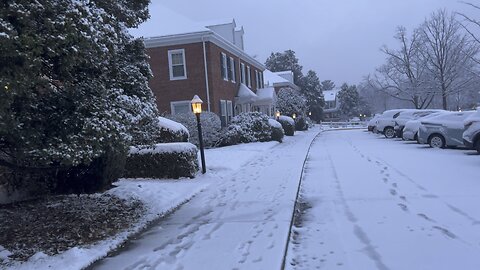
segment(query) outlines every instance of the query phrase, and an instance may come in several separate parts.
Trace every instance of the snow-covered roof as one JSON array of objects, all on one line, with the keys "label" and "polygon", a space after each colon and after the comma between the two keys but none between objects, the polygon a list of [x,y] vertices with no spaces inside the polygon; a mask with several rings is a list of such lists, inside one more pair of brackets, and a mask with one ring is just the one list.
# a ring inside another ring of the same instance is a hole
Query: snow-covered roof
[{"label": "snow-covered roof", "polygon": [[[291,73],[291,71],[272,72],[272,71],[266,69],[264,72],[264,78],[265,86],[268,87],[275,87],[288,86],[294,89],[298,90],[299,88],[292,82],[286,78],[281,75],[287,75]],[[293,79],[293,73],[292,75],[292,81]]]},{"label": "snow-covered roof", "polygon": [[226,19],[201,22],[194,21],[178,13],[159,3],[155,2],[150,5],[152,17],[135,29],[129,29],[129,31],[134,37],[143,37],[146,48],[175,45],[195,43],[204,41],[213,43],[235,55],[242,58],[259,69],[264,70],[265,66],[243,50],[243,28],[238,32],[234,31],[238,28],[234,19]]},{"label": "snow-covered roof", "polygon": [[277,99],[277,96],[274,88],[272,87],[269,87],[265,88],[257,89],[256,96],[257,94],[257,98],[254,104],[257,105],[264,105],[275,104]]},{"label": "snow-covered roof", "polygon": [[257,98],[257,95],[249,88],[245,85],[246,84],[241,83],[236,97],[235,98],[236,103],[239,104],[253,103]]},{"label": "snow-covered roof", "polygon": [[331,89],[333,90],[329,90],[323,91],[324,99],[326,101],[335,101],[338,93],[341,90],[339,89]]}]

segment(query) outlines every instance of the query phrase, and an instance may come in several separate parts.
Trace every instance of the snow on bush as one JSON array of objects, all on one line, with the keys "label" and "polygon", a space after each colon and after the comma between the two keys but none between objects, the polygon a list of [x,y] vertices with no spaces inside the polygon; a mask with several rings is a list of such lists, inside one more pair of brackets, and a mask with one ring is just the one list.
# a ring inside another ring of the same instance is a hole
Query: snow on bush
[{"label": "snow on bush", "polygon": [[155,143],[160,143],[181,142],[188,142],[189,136],[189,131],[184,125],[163,117],[158,117],[158,131],[156,135]]},{"label": "snow on bush", "polygon": [[282,115],[290,115],[296,114],[298,118],[299,116],[306,115],[307,107],[306,99],[304,97],[300,92],[290,88],[281,88],[278,93],[276,105],[277,109],[281,112]]},{"label": "snow on bush", "polygon": [[278,121],[282,126],[284,130],[286,136],[294,136],[295,128],[295,122],[293,119],[293,118],[286,116],[280,116],[278,119]]},{"label": "snow on bush", "polygon": [[266,114],[258,112],[250,112],[248,113],[242,113],[236,116],[232,120],[232,125],[237,125],[241,128],[240,139],[240,143],[258,142],[257,141],[263,142],[271,140],[271,128],[268,122],[269,118]]},{"label": "snow on bush", "polygon": [[197,154],[198,151],[196,146],[190,143],[166,143],[150,146],[139,146],[130,148],[125,167],[125,178],[172,178],[176,179],[180,177],[194,177],[199,168]]},{"label": "snow on bush", "polygon": [[273,119],[269,119],[268,122],[271,127],[271,139],[275,141],[282,142],[283,140],[284,135],[284,131],[281,124],[277,121]]},{"label": "snow on bush", "polygon": [[[202,131],[203,139],[205,147],[213,147],[217,141],[219,137],[219,132],[221,128],[221,122],[219,117],[215,113],[209,112],[202,112],[200,116],[200,120],[202,127]],[[176,122],[183,124],[187,129],[190,135],[189,141],[194,144],[198,146],[199,145],[197,123],[196,116],[192,113],[187,113],[183,114],[169,115],[166,117]]]}]

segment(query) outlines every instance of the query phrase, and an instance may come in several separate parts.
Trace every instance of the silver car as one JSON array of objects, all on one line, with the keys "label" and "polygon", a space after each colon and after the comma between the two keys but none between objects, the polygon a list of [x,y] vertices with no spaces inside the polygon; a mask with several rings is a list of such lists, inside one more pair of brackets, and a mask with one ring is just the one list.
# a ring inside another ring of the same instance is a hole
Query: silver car
[{"label": "silver car", "polygon": [[475,149],[479,154],[480,152],[480,107],[478,107],[476,112],[469,117],[464,121],[465,129],[463,133],[463,138],[465,146],[470,149]]},{"label": "silver car", "polygon": [[462,136],[464,131],[464,120],[475,112],[471,111],[467,111],[465,112],[454,112],[426,119],[421,122],[418,133],[418,142],[424,144],[428,144],[434,148],[439,148],[463,146],[464,145]]},{"label": "silver car", "polygon": [[403,140],[412,141],[418,141],[418,131],[422,121],[426,120],[430,118],[439,116],[439,115],[451,113],[452,112],[444,111],[439,111],[441,112],[436,112],[426,116],[420,118],[407,121],[403,129],[402,134],[402,138]]}]

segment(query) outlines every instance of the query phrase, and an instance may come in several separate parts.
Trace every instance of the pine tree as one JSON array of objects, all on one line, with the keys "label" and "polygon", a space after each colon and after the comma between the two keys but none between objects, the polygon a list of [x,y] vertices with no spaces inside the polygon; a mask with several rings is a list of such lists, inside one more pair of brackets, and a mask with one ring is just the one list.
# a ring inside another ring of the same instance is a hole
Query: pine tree
[{"label": "pine tree", "polygon": [[359,115],[359,106],[360,98],[357,90],[355,85],[348,86],[345,82],[341,87],[341,89],[338,94],[338,98],[340,103],[340,110],[342,114],[345,118],[349,118],[354,117]]},{"label": "pine tree", "polygon": [[294,75],[294,84],[301,86],[301,79],[303,76],[302,70],[303,68],[300,64],[299,66],[299,61],[295,54],[294,50],[287,50],[282,53],[278,52],[274,53],[272,52],[270,56],[266,59],[265,65],[269,70],[273,72],[286,71],[292,71]]},{"label": "pine tree", "polygon": [[49,0],[30,1],[26,0],[5,0],[0,7],[0,165],[19,171],[39,170],[52,168],[69,169],[76,166],[87,166],[93,162],[104,165],[99,159],[110,160],[112,156],[122,157],[131,142],[138,138],[146,140],[141,133],[154,123],[157,114],[152,93],[146,82],[151,75],[147,62],[142,42],[131,37],[125,29],[137,26],[148,17],[148,0],[128,1],[100,0],[67,0],[63,1]]},{"label": "pine tree", "polygon": [[323,108],[325,104],[324,98],[321,85],[319,79],[317,75],[313,70],[309,70],[306,76],[302,78],[302,82],[303,88],[301,88],[301,91],[306,100],[308,110],[311,114],[311,118],[316,121],[320,121],[322,118]]}]

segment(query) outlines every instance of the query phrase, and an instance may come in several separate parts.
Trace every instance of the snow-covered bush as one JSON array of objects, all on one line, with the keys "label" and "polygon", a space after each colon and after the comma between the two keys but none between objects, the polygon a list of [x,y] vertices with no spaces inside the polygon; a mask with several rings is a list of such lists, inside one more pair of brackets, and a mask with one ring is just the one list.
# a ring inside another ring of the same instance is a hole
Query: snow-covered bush
[{"label": "snow-covered bush", "polygon": [[281,124],[286,136],[294,136],[295,128],[295,122],[293,118],[287,116],[283,116],[283,115],[278,118],[278,122]]},{"label": "snow-covered bush", "polygon": [[308,125],[307,118],[304,116],[300,116],[295,118],[295,129],[301,131],[308,130]]},{"label": "snow-covered bush", "polygon": [[94,0],[88,1],[66,0],[62,1],[50,0],[29,1],[20,0],[5,2],[0,7],[0,63],[9,63],[0,65],[0,153],[0,163],[19,174],[24,174],[21,178],[30,179],[40,173],[39,181],[49,177],[53,182],[60,181],[54,186],[73,183],[80,178],[88,181],[77,181],[84,186],[75,190],[109,187],[113,180],[117,179],[122,170],[115,170],[116,166],[122,167],[125,160],[125,154],[132,141],[149,139],[157,111],[153,94],[148,86],[148,79],[152,76],[142,39],[135,39],[124,29],[136,27],[149,17],[147,0],[132,1]]},{"label": "snow-covered bush", "polygon": [[232,125],[236,125],[240,127],[241,131],[240,138],[240,143],[258,142],[257,141],[263,142],[271,140],[271,128],[268,122],[269,118],[266,114],[259,112],[250,112],[248,113],[242,113],[232,118]]},{"label": "snow-covered bush", "polygon": [[281,124],[277,121],[273,119],[269,119],[268,122],[271,128],[271,139],[275,141],[282,142],[284,135],[284,131]]},{"label": "snow-covered bush", "polygon": [[198,170],[199,169],[197,153],[198,151],[196,146],[190,143],[166,143],[164,144],[158,144],[151,146],[144,146],[130,147],[125,168],[124,176],[128,178],[172,178],[176,179],[180,177],[188,177],[193,178]]},{"label": "snow-covered bush", "polygon": [[297,117],[306,115],[307,107],[306,99],[304,97],[299,91],[289,88],[281,88],[278,93],[276,105],[277,108],[281,113],[283,115],[293,116],[295,114]]},{"label": "snow-covered bush", "polygon": [[216,147],[220,147],[234,145],[240,143],[240,139],[242,131],[240,126],[236,125],[229,125],[229,126],[221,130],[220,133],[219,137],[216,143],[215,144]]},{"label": "snow-covered bush", "polygon": [[184,125],[163,117],[158,117],[158,126],[157,131],[155,135],[154,143],[160,143],[181,142],[188,142],[189,138],[189,131]]},{"label": "snow-covered bush", "polygon": [[[209,112],[201,112],[200,119],[202,127],[202,132],[204,144],[205,147],[213,147],[217,141],[219,137],[219,132],[221,128],[221,122],[219,117],[215,113]],[[187,113],[183,114],[169,115],[165,117],[182,124],[187,128],[190,135],[189,141],[194,144],[198,146],[199,145],[197,124],[196,117],[193,113]]]}]

